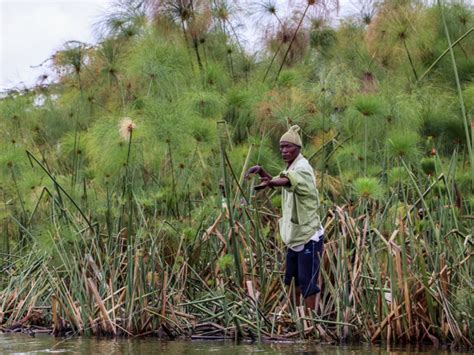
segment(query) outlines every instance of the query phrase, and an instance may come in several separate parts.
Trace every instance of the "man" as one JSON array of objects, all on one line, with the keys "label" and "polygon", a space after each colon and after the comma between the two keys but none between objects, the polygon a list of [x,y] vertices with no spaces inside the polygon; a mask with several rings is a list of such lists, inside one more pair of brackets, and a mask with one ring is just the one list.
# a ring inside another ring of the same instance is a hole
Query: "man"
[{"label": "man", "polygon": [[282,217],[279,221],[280,235],[288,248],[286,259],[285,284],[290,285],[293,278],[295,279],[296,297],[299,302],[301,294],[304,298],[305,306],[311,310],[315,310],[316,302],[316,294],[321,291],[317,285],[321,256],[323,248],[323,241],[324,231],[318,214],[319,200],[314,173],[307,159],[300,153],[302,142],[299,134],[300,126],[294,125],[280,138],[280,153],[287,166],[277,177],[272,177],[262,167],[257,165],[250,168],[246,174],[246,178],[251,174],[258,174],[262,182],[254,188],[258,190],[273,187],[282,187]]}]

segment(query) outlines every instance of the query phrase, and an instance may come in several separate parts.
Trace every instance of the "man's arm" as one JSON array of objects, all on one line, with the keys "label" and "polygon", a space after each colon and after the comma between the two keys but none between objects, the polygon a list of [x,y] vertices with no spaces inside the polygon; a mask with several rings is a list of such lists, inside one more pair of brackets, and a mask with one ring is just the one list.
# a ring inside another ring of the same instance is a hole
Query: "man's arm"
[{"label": "man's arm", "polygon": [[255,186],[254,188],[255,190],[259,190],[264,189],[269,187],[273,187],[290,186],[290,181],[288,178],[284,177],[278,177],[280,178],[276,178],[264,181],[260,184]]},{"label": "man's arm", "polygon": [[272,176],[265,171],[262,166],[258,165],[255,165],[248,169],[248,170],[245,174],[245,178],[248,179],[251,174],[257,174],[264,180],[268,180],[272,179]]},{"label": "man's arm", "polygon": [[245,178],[249,178],[249,175],[254,174],[258,174],[261,179],[261,184],[254,186],[255,190],[259,190],[272,187],[290,186],[290,180],[286,177],[282,177],[274,178],[263,169],[263,167],[257,165],[250,168],[245,174]]}]

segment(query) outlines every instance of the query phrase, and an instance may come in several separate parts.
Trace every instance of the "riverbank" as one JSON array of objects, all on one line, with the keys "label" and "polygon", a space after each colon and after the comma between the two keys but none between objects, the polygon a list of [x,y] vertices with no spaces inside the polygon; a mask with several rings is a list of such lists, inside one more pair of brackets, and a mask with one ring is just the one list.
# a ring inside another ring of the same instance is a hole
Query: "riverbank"
[{"label": "riverbank", "polygon": [[[470,299],[450,282],[468,274],[470,255],[455,254],[449,266],[440,244],[426,244],[426,238],[438,238],[428,230],[418,236],[410,226],[410,220],[389,235],[375,228],[367,229],[386,210],[371,206],[372,213],[353,217],[354,207],[338,207],[328,212],[325,225],[326,235],[317,302],[317,316],[311,316],[300,307],[293,308],[292,295],[282,283],[285,249],[279,239],[268,238],[276,229],[275,220],[262,218],[259,223],[266,223],[267,236],[260,226],[245,217],[257,211],[251,206],[239,206],[231,229],[229,215],[224,211],[198,238],[187,240],[183,233],[173,250],[163,231],[166,222],[158,226],[155,233],[132,236],[125,229],[108,240],[96,237],[87,228],[79,239],[58,241],[54,244],[56,252],[49,255],[29,253],[27,267],[10,269],[8,283],[1,293],[0,326],[11,329],[33,326],[52,327],[54,334],[119,335],[137,336],[158,335],[170,338],[195,336],[236,339],[319,339],[326,342],[358,340],[368,342],[403,343],[430,342],[435,345],[451,343],[455,346],[471,346],[469,321],[470,313],[462,312],[463,305]],[[462,248],[461,235],[457,232],[442,237],[451,248]],[[260,209],[262,216],[271,209]]]}]

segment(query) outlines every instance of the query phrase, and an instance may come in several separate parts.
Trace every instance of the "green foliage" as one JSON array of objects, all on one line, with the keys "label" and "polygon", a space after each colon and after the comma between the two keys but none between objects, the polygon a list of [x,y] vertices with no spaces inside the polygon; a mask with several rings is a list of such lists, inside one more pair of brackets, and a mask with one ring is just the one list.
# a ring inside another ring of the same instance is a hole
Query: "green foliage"
[{"label": "green foliage", "polygon": [[146,25],[146,5],[144,2],[137,0],[117,0],[116,2],[112,3],[110,7],[102,17],[98,25],[98,29],[103,37],[125,40],[129,39],[139,34]]},{"label": "green foliage", "polygon": [[268,137],[263,137],[263,139],[254,138],[249,141],[254,144],[254,148],[251,156],[250,163],[252,165],[258,164],[266,167],[268,172],[274,176],[276,176],[282,169],[281,161],[281,157],[274,144],[272,140]]},{"label": "green foliage", "polygon": [[466,169],[459,171],[456,176],[456,181],[457,187],[461,193],[465,196],[470,196],[474,191],[474,177],[471,173],[469,169]]},{"label": "green foliage", "polygon": [[[465,287],[460,287],[456,289],[455,294],[455,310],[456,308],[455,316],[458,321],[463,321],[468,314],[473,314],[474,310],[474,296],[471,291],[469,286],[466,285]],[[473,327],[474,325],[474,321],[469,316],[469,322],[466,324],[469,331],[468,335],[471,339],[474,335]]]},{"label": "green foliage", "polygon": [[302,81],[302,77],[300,72],[296,69],[289,69],[285,70],[282,70],[279,76],[277,81],[277,85],[280,87],[292,87],[296,86]]},{"label": "green foliage", "polygon": [[383,109],[383,104],[379,98],[375,96],[369,95],[362,95],[355,98],[353,102],[354,109],[364,116],[367,117],[375,116],[381,114]]},{"label": "green foliage", "polygon": [[278,209],[281,209],[282,204],[281,195],[279,194],[275,195],[271,198],[272,206]]},{"label": "green foliage", "polygon": [[195,112],[205,118],[213,118],[217,119],[221,117],[224,107],[223,101],[221,95],[214,92],[208,92],[201,91],[194,93],[190,93],[189,98],[190,103]]},{"label": "green foliage", "polygon": [[395,167],[391,169],[390,169],[387,174],[387,179],[388,185],[392,187],[396,187],[400,185],[405,186],[410,182],[408,173],[404,167]]},{"label": "green foliage", "polygon": [[219,266],[223,272],[224,272],[232,268],[234,264],[233,258],[231,254],[227,254],[219,258],[218,262]]},{"label": "green foliage", "polygon": [[[90,129],[84,138],[84,144],[85,154],[91,163],[90,166],[94,171],[94,175],[100,179],[107,178],[117,179],[123,171],[127,161],[128,145],[128,141],[120,137],[119,130],[120,119],[110,117],[96,122]],[[130,160],[134,166],[142,164],[142,157],[140,143],[142,132],[141,121],[137,122],[138,128],[134,131],[132,141],[131,156]]]},{"label": "green foliage", "polygon": [[[266,41],[284,41],[265,82],[263,78],[274,53],[248,54],[241,46],[238,28],[230,21],[236,10],[229,1],[194,1],[195,8],[172,1],[159,1],[144,14],[144,2],[125,0],[104,18],[104,38],[94,47],[71,41],[54,58],[53,66],[59,73],[58,84],[7,93],[0,100],[0,127],[6,134],[0,145],[0,226],[2,259],[7,271],[0,281],[9,288],[0,291],[0,300],[14,292],[20,303],[0,303],[1,323],[15,324],[37,306],[51,305],[51,293],[60,299],[60,317],[70,329],[98,329],[107,323],[102,320],[88,324],[100,314],[85,282],[94,281],[107,310],[114,309],[114,327],[137,335],[159,327],[165,317],[154,317],[155,309],[168,318],[173,307],[180,311],[172,317],[177,329],[190,329],[187,314],[222,325],[222,329],[274,333],[260,315],[277,313],[275,286],[280,284],[280,261],[284,259],[282,243],[278,238],[277,219],[281,213],[281,195],[278,190],[253,193],[248,179],[241,186],[249,202],[222,206],[219,183],[223,178],[221,143],[231,164],[225,170],[232,194],[241,194],[229,170],[239,179],[248,155],[248,166],[260,164],[274,177],[284,168],[277,143],[290,124],[302,127],[303,153],[315,168],[321,201],[321,215],[333,247],[327,249],[321,303],[331,324],[331,334],[348,339],[352,333],[368,341],[386,319],[393,334],[415,336],[408,321],[399,322],[390,315],[393,307],[386,299],[386,287],[391,286],[392,301],[406,300],[404,291],[420,290],[414,299],[411,316],[439,339],[464,339],[446,328],[444,315],[451,314],[459,325],[466,321],[470,302],[464,303],[469,252],[464,242],[471,232],[470,219],[474,209],[472,169],[449,55],[442,58],[420,80],[416,80],[448,47],[438,8],[418,1],[385,1],[378,5],[369,24],[347,18],[334,28],[329,21],[304,21],[296,44],[275,83],[274,76],[293,32],[270,1],[261,4],[274,20],[275,33],[267,33]],[[474,44],[469,35],[454,48],[468,117],[474,116],[473,60]],[[449,29],[453,42],[473,25],[472,7],[460,2],[445,3]],[[256,304],[236,280],[242,274],[261,295]],[[450,276],[450,290],[442,296],[437,277],[444,277],[441,260],[445,260]],[[399,262],[405,284],[399,288]],[[126,116],[134,122],[119,128]],[[421,312],[415,311],[418,303],[426,306]],[[38,160],[27,159],[26,149]],[[211,298],[211,302],[185,303]],[[435,275],[431,285],[425,275]],[[358,285],[347,292],[345,285]],[[250,321],[239,323],[245,314]],[[293,332],[292,323],[283,329]]]},{"label": "green foliage", "polygon": [[229,90],[226,95],[226,110],[224,114],[224,120],[232,125],[230,128],[233,132],[232,137],[237,143],[242,142],[248,137],[248,133],[254,122],[254,118],[252,110],[256,97],[256,92],[251,89],[246,89],[237,85]]},{"label": "green foliage", "polygon": [[384,99],[381,95],[359,95],[354,98],[352,105],[345,113],[343,124],[343,129],[345,133],[363,146],[363,153],[362,157],[364,174],[367,175],[367,167],[371,159],[371,153],[369,152],[380,150],[380,138],[384,136],[386,131],[385,123],[383,119],[386,109],[386,103]]},{"label": "green foliage", "polygon": [[355,197],[362,199],[375,200],[379,199],[383,197],[383,188],[379,183],[377,179],[370,177],[362,177],[355,180],[353,184]]},{"label": "green foliage", "polygon": [[442,94],[436,97],[430,96],[424,96],[425,101],[421,113],[422,121],[421,130],[421,134],[427,137],[432,137],[439,147],[439,149],[447,153],[451,152],[456,145],[465,144],[465,134],[463,122],[459,110],[459,106],[450,95]]},{"label": "green foliage", "polygon": [[217,91],[223,91],[227,90],[230,86],[231,79],[228,74],[228,70],[221,65],[214,63],[210,64],[205,67],[203,75],[203,83],[204,85]]},{"label": "green foliage", "polygon": [[471,117],[474,117],[474,83],[470,83],[469,85],[466,85],[463,95],[464,97],[464,101],[466,106],[466,110],[470,113]]},{"label": "green foliage", "polygon": [[330,112],[338,112],[344,110],[352,103],[354,96],[360,92],[360,81],[357,74],[353,73],[351,67],[346,63],[334,63],[333,65],[325,67],[318,65],[317,68],[317,78],[315,78],[321,82],[315,84],[314,97],[322,111],[323,111],[326,116]]},{"label": "green foliage", "polygon": [[[153,24],[147,24],[141,4],[126,1],[122,6],[112,8],[101,21],[103,38],[98,47],[92,48],[80,42],[68,42],[55,58],[54,67],[60,71],[62,88],[54,87],[31,93],[12,93],[0,101],[1,126],[9,136],[2,145],[1,159],[4,179],[9,179],[12,172],[4,167],[10,160],[18,179],[18,187],[42,185],[31,182],[35,177],[28,177],[23,149],[34,149],[69,186],[70,175],[75,175],[82,184],[99,192],[95,201],[104,199],[105,181],[119,188],[127,171],[128,142],[120,138],[117,127],[122,116],[131,116],[136,123],[129,158],[129,170],[136,192],[146,196],[147,191],[166,206],[186,199],[187,194],[207,194],[218,179],[217,134],[227,136],[230,162],[239,173],[250,144],[254,144],[249,164],[262,164],[275,175],[282,168],[278,151],[278,139],[291,123],[302,126],[305,153],[316,151],[325,143],[335,138],[313,162],[324,156],[326,169],[342,181],[352,182],[363,175],[386,173],[388,185],[394,187],[409,181],[401,168],[395,166],[398,158],[414,163],[422,148],[427,152],[434,148],[443,156],[457,147],[464,149],[465,136],[456,96],[450,89],[451,67],[446,58],[440,61],[421,84],[414,88],[411,70],[419,71],[430,64],[446,47],[444,31],[439,18],[439,9],[412,2],[385,3],[378,8],[369,26],[347,18],[335,29],[324,20],[314,20],[301,34],[308,37],[313,49],[301,60],[295,58],[287,63],[274,86],[260,83],[269,58],[248,55],[240,49],[227,20],[237,9],[220,3],[208,9],[203,4],[183,17],[178,8],[160,7],[153,10]],[[446,14],[453,39],[463,35],[472,23],[471,7],[459,2],[446,5]],[[467,39],[454,49],[460,68],[468,68],[473,47]],[[471,83],[463,83],[467,112],[472,115]],[[197,65],[192,39],[197,39],[202,68]],[[217,132],[216,120],[227,121],[225,132]],[[154,202],[143,196],[145,208],[152,208]],[[431,140],[421,145],[417,132]],[[85,188],[74,186],[74,195]],[[182,24],[189,37],[184,41]],[[89,195],[88,204],[96,203]],[[166,19],[166,14],[174,14],[172,19]],[[16,191],[8,186],[9,193]]]},{"label": "green foliage", "polygon": [[140,95],[147,97],[152,96],[171,100],[176,99],[182,94],[182,87],[185,86],[193,80],[194,76],[186,47],[180,42],[173,41],[173,38],[165,38],[152,31],[150,31],[144,35],[142,40],[136,42],[129,50],[129,54],[125,60],[125,72],[135,84]]},{"label": "green foliage", "polygon": [[360,95],[355,97],[351,105],[345,113],[344,129],[349,133],[356,135],[356,138],[363,140],[364,132],[364,128],[367,124],[369,139],[372,141],[380,136],[385,130],[385,123],[383,118],[386,111],[386,104],[384,98],[380,96],[370,95]]},{"label": "green foliage", "polygon": [[69,41],[64,44],[64,49],[57,53],[54,59],[55,65],[66,77],[68,73],[73,73],[79,78],[87,60],[87,53],[88,49],[86,44],[78,41]]},{"label": "green foliage", "polygon": [[340,26],[336,34],[336,45],[333,46],[329,52],[330,56],[335,58],[335,62],[340,62],[349,68],[349,72],[354,73],[358,76],[363,71],[367,70],[372,60],[370,59],[371,55],[368,50],[367,45],[364,39],[365,35],[365,28],[359,23],[351,19],[346,19],[340,22]]},{"label": "green foliage", "polygon": [[417,146],[419,139],[418,133],[411,131],[405,131],[399,130],[389,133],[388,138],[388,142],[387,144],[389,152],[392,157],[401,158],[408,160],[415,158],[417,154]]},{"label": "green foliage", "polygon": [[436,174],[436,163],[435,159],[431,158],[423,158],[420,162],[421,168],[424,173],[431,176]]},{"label": "green foliage", "polygon": [[422,122],[420,111],[422,111],[422,105],[420,104],[418,95],[411,95],[406,93],[392,94],[395,91],[396,83],[384,83],[383,91],[386,104],[386,109],[383,114],[383,117],[388,130],[412,131],[417,132],[420,130]]},{"label": "green foliage", "polygon": [[[458,38],[474,25],[474,17],[472,5],[467,4],[463,1],[444,2],[444,14],[450,35],[454,38]],[[435,18],[439,20],[441,16],[440,10],[438,6],[434,6],[428,10],[428,13]],[[444,34],[445,30],[441,21],[437,21],[437,27],[436,27],[438,34],[441,38]]]},{"label": "green foliage", "polygon": [[364,148],[357,144],[348,144],[341,148],[336,152],[336,158],[337,162],[344,171],[352,169],[360,165],[363,160],[364,156]]},{"label": "green foliage", "polygon": [[328,50],[335,44],[336,38],[336,31],[332,28],[324,24],[319,21],[314,21],[310,33],[310,42],[311,46],[317,49],[323,53],[327,53]]},{"label": "green foliage", "polygon": [[467,213],[471,214],[474,213],[474,198],[473,196],[469,196],[466,200],[463,201],[464,207]]}]

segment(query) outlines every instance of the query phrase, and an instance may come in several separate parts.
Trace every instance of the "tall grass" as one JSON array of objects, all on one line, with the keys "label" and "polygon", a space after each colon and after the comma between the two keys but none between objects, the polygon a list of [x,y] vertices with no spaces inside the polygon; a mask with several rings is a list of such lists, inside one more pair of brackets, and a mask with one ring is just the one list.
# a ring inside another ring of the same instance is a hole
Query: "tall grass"
[{"label": "tall grass", "polygon": [[[369,342],[429,342],[471,347],[473,334],[472,261],[472,215],[474,210],[469,125],[473,92],[465,78],[469,68],[463,58],[463,74],[452,80],[445,71],[448,51],[452,73],[461,54],[473,55],[474,47],[465,39],[469,29],[436,19],[433,8],[418,6],[398,10],[410,21],[410,34],[392,49],[372,31],[387,28],[391,34],[398,29],[392,15],[378,11],[368,28],[356,21],[347,21],[335,30],[331,46],[310,48],[299,60],[283,61],[274,87],[261,82],[270,67],[240,51],[236,29],[222,10],[215,29],[206,6],[198,8],[195,19],[175,17],[176,24],[164,19],[158,9],[149,25],[141,16],[130,18],[131,33],[120,27],[95,48],[82,52],[62,52],[68,61],[57,63],[61,81],[55,85],[26,92],[12,92],[0,100],[0,127],[7,137],[0,142],[0,239],[0,330],[26,329],[71,334],[215,338],[288,339],[307,338],[333,342],[358,339]],[[282,167],[278,152],[278,137],[294,122],[303,128],[304,153],[315,167],[321,199],[321,214],[326,232],[317,309],[311,313],[299,306],[293,289],[283,286],[285,248],[279,237],[277,220],[281,213],[280,191],[254,192],[255,181],[242,178],[250,165],[262,164],[275,176]],[[116,125],[123,116],[133,117],[133,123],[121,139]],[[453,18],[453,8],[445,6],[446,19]],[[460,40],[445,44],[452,32]],[[415,84],[411,73],[423,73]]]},{"label": "tall grass", "polygon": [[[49,233],[54,246],[48,253],[28,252],[23,257],[24,266],[8,269],[9,279],[1,294],[2,325],[6,327],[53,325],[57,335],[66,332],[102,335],[126,334],[130,335],[165,334],[170,337],[185,335],[199,337],[247,337],[281,339],[295,336],[318,337],[331,341],[342,339],[364,339],[368,341],[420,341],[424,339],[435,343],[449,341],[470,347],[471,323],[469,309],[463,308],[470,281],[470,236],[457,228],[457,215],[438,207],[450,202],[447,196],[438,201],[426,199],[434,192],[434,185],[426,191],[412,178],[420,205],[414,205],[407,199],[400,199],[396,213],[392,213],[393,201],[377,200],[378,194],[362,193],[356,204],[336,206],[327,211],[325,252],[319,282],[322,289],[315,315],[301,311],[292,316],[281,282],[282,263],[284,251],[279,240],[273,237],[276,227],[272,205],[264,196],[256,197],[259,202],[247,205],[231,199],[229,192],[226,199],[228,210],[217,211],[192,234],[165,220],[157,224],[152,213],[134,218],[132,227],[128,226],[111,235],[97,234],[80,219],[80,215],[68,210],[65,219],[56,221]],[[140,212],[142,206],[134,200],[130,207]],[[239,182],[234,180],[227,183],[227,193]],[[63,206],[51,206],[59,215]],[[418,206],[425,210],[424,214],[417,213]],[[70,232],[71,238],[63,237]]]}]

